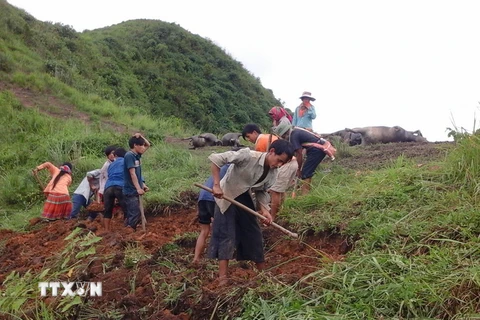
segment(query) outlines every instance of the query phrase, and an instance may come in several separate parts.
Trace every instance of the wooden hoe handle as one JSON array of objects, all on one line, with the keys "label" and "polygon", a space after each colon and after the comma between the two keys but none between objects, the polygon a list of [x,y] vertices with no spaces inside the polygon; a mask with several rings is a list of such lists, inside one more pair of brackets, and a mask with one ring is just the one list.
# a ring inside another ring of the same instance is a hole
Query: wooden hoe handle
[{"label": "wooden hoe handle", "polygon": [[[224,195],[222,198],[228,201],[246,211],[256,216],[262,220],[266,220],[266,218],[262,215],[246,206],[233,199],[229,197]],[[294,238],[298,238],[298,234],[290,231],[272,221],[271,225],[276,228],[280,230],[282,232]],[[194,185],[207,191],[213,194],[213,190],[212,189],[198,183],[195,183]]]}]

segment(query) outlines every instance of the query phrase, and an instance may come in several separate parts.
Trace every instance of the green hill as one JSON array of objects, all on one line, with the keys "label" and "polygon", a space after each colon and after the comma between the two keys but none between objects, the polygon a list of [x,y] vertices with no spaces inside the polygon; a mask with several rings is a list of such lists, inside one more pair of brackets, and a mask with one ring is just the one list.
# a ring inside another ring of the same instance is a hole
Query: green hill
[{"label": "green hill", "polygon": [[[2,115],[0,133],[11,146],[0,155],[0,174],[4,182],[0,189],[0,211],[30,210],[41,202],[29,173],[33,167],[44,161],[58,163],[69,161],[74,163],[74,186],[82,179],[84,173],[102,164],[102,150],[109,145],[125,145],[129,134],[141,130],[157,147],[151,156],[157,161],[159,167],[151,167],[150,182],[160,184],[147,199],[152,205],[176,202],[180,192],[208,174],[200,166],[206,162],[192,158],[185,145],[177,148],[165,142],[165,137],[181,138],[204,132],[211,132],[220,136],[224,133],[239,131],[247,123],[255,122],[265,129],[271,125],[268,113],[270,106],[279,104],[271,91],[263,87],[260,81],[211,41],[190,33],[177,25],[160,21],[142,20],[130,21],[103,29],[79,33],[68,26],[39,21],[26,12],[10,5],[4,0],[0,0],[0,111]],[[181,162],[178,158],[185,159],[183,163],[193,172],[186,181],[178,167]],[[173,185],[164,181],[174,181]]]},{"label": "green hill", "polygon": [[5,0],[0,0],[0,62],[1,80],[11,79],[16,73],[45,73],[86,95],[95,95],[119,106],[137,108],[153,117],[176,117],[200,130],[218,133],[239,130],[245,123],[254,122],[266,127],[270,122],[267,115],[269,108],[280,103],[274,96],[271,90],[265,89],[259,81],[238,62],[211,41],[189,32],[176,24],[150,20],[129,21],[102,29],[80,33],[65,25],[40,22],[27,13],[8,4]]}]

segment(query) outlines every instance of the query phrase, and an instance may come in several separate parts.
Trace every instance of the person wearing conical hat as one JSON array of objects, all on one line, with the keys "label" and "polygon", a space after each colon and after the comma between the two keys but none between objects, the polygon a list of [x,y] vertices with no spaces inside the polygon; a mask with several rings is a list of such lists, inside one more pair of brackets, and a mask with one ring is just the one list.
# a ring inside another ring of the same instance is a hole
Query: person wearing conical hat
[{"label": "person wearing conical hat", "polygon": [[302,102],[296,109],[293,117],[292,124],[293,126],[303,128],[313,132],[312,125],[312,120],[316,118],[315,107],[310,103],[317,99],[313,98],[311,92],[305,91],[300,97]]}]

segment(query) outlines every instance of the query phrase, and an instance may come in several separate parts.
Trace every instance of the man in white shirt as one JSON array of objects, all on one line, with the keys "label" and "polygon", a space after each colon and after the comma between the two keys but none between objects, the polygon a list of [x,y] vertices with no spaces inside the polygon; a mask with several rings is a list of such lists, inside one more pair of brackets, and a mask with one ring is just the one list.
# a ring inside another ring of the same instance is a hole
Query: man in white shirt
[{"label": "man in white shirt", "polygon": [[[101,169],[97,169],[88,172],[77,188],[74,192],[72,196],[72,209],[69,219],[76,218],[80,211],[82,207],[86,207],[90,204],[90,199],[99,189],[99,182],[101,173]],[[89,217],[90,220],[94,220],[97,214],[93,212]]]},{"label": "man in white shirt", "polygon": [[[293,155],[293,149],[290,143],[284,140],[278,140],[272,143],[268,152],[259,152],[246,149],[209,155],[213,180],[213,191],[216,203],[208,258],[219,259],[219,285],[226,285],[229,260],[233,259],[236,251],[236,260],[249,260],[255,262],[259,271],[265,268],[263,246],[263,239],[260,226],[255,215],[232,204],[226,200],[222,199],[223,195],[227,196],[254,210],[258,211],[265,217],[268,224],[272,222],[269,204],[270,200],[267,191],[274,184],[277,174],[277,168],[290,161]],[[220,168],[227,163],[232,164],[223,178],[220,181]],[[251,192],[255,194],[257,206],[253,203]]]}]

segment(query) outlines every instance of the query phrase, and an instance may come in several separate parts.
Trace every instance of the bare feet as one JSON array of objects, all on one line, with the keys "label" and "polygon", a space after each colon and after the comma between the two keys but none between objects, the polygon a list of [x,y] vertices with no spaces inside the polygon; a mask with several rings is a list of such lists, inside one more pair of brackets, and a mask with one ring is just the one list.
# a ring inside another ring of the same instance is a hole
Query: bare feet
[{"label": "bare feet", "polygon": [[228,285],[228,278],[225,276],[220,276],[218,279],[218,286],[221,287]]}]

